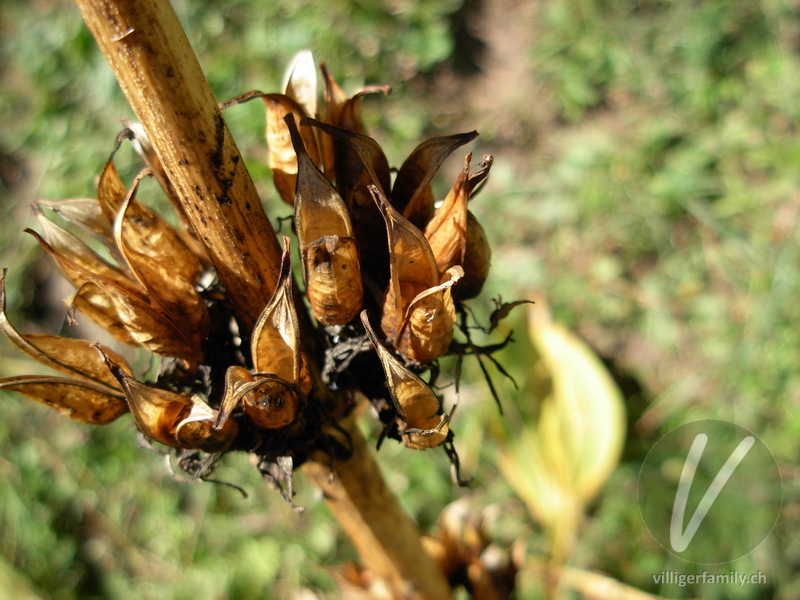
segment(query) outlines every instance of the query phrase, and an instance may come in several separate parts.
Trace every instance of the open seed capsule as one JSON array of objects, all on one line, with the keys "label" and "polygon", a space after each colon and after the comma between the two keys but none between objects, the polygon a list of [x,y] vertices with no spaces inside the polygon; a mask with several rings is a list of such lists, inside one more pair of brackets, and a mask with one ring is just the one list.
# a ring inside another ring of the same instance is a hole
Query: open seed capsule
[{"label": "open seed capsule", "polygon": [[294,203],[295,211],[295,221],[303,264],[303,272],[306,285],[306,294],[311,304],[313,312],[318,321],[324,325],[345,324],[355,318],[362,306],[363,292],[358,249],[346,205],[331,183],[315,165],[307,153],[292,115],[287,115],[287,120],[298,161],[297,185]]},{"label": "open seed capsule", "polygon": [[362,311],[361,316],[362,323],[379,357],[385,373],[390,394],[396,409],[401,433],[405,446],[415,449],[425,449],[437,446],[445,442],[449,434],[449,416],[442,413],[440,400],[425,382],[402,364],[380,341],[375,334],[369,322],[367,311]]}]

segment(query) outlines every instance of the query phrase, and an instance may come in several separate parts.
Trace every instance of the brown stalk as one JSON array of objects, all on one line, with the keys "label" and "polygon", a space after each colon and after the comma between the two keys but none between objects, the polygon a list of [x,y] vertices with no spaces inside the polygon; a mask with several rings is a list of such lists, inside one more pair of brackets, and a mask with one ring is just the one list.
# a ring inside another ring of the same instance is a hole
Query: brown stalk
[{"label": "brown stalk", "polygon": [[149,138],[194,230],[206,249],[233,303],[237,317],[244,328],[251,329],[261,310],[271,296],[279,275],[281,251],[264,212],[251,177],[223,120],[207,81],[170,4],[162,1],[76,0],[84,19],[112,68],[122,89]]},{"label": "brown stalk", "polygon": [[[193,229],[205,247],[233,303],[240,324],[250,331],[272,294],[280,273],[281,251],[240,154],[222,118],[208,83],[168,0],[75,0],[79,10],[114,72],[121,87],[150,140]],[[349,421],[347,427],[356,451],[351,459],[335,463],[332,471],[323,463],[307,462],[306,472],[323,491],[334,514],[359,552],[365,565],[395,598],[445,600],[450,597],[450,588],[442,573],[423,550],[418,528],[388,489],[358,429]]]}]

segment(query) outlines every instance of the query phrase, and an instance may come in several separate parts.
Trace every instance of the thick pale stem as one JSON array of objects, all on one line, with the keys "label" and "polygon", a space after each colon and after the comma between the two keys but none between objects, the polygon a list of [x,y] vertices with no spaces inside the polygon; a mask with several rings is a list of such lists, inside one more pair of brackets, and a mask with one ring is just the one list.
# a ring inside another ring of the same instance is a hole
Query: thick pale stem
[{"label": "thick pale stem", "polygon": [[309,462],[302,468],[306,474],[323,492],[329,507],[355,546],[372,576],[377,576],[392,598],[420,600],[446,600],[451,597],[449,585],[435,561],[425,551],[415,523],[399,504],[386,485],[379,468],[351,417],[341,424],[349,433],[354,453],[349,461],[336,462],[330,467],[322,462]]},{"label": "thick pale stem", "polygon": [[182,204],[184,213],[204,246],[231,300],[238,319],[245,329],[250,329],[273,292],[279,275],[281,251],[262,207],[254,185],[220,113],[209,86],[179,22],[169,2],[153,0],[75,0],[84,18],[112,68],[125,95],[148,136]]},{"label": "thick pale stem", "polygon": [[[239,322],[250,330],[274,289],[279,275],[281,251],[251,179],[222,118],[211,91],[170,3],[165,0],[75,0],[86,22],[115,73],[121,87],[152,144],[194,230],[205,247],[231,299]],[[333,511],[372,574],[396,598],[444,600],[450,597],[449,585],[432,560],[423,551],[419,530],[386,486],[378,468],[356,428],[349,424],[356,452],[350,460],[337,462],[332,474],[324,464],[309,462],[305,471],[322,488]]]}]

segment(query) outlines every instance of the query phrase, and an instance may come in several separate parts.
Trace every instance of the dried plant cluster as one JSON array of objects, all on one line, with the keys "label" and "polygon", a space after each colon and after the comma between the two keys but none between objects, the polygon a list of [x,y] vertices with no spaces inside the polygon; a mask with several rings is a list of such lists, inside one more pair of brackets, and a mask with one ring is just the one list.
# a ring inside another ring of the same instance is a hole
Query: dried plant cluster
[{"label": "dried plant cluster", "polygon": [[[281,94],[251,92],[225,103],[223,108],[254,99],[264,100],[269,163],[279,195],[294,208],[295,245],[285,236],[280,280],[252,331],[242,331],[202,248],[188,226],[178,231],[136,198],[141,178],[154,174],[184,222],[182,209],[143,131],[133,123],[118,137],[114,153],[126,138],[133,142],[147,166],[128,188],[116,172],[113,152],[99,178],[96,198],[36,202],[39,232],[29,230],[77,291],[68,301],[70,319],[76,311],[102,326],[115,340],[144,348],[162,360],[153,381],[140,381],[123,356],[96,342],[50,335],[19,333],[7,319],[4,286],[0,290],[0,328],[17,347],[62,375],[0,378],[0,389],[16,391],[83,423],[105,424],[130,411],[143,436],[172,448],[183,470],[202,478],[225,451],[242,450],[258,454],[261,471],[281,480],[315,451],[347,455],[346,437],[328,435],[338,420],[365,396],[373,402],[385,426],[384,433],[417,450],[453,444],[448,418],[434,389],[420,377],[444,354],[478,348],[452,340],[461,302],[478,294],[489,271],[490,249],[481,226],[468,209],[468,200],[486,179],[493,160],[489,155],[473,168],[469,153],[451,191],[437,209],[431,181],[447,157],[478,136],[473,132],[422,141],[394,174],[379,144],[367,135],[359,110],[364,95],[389,92],[385,86],[368,86],[349,98],[322,64],[320,82],[314,60],[307,52],[294,60]],[[299,256],[303,295],[292,278],[292,252]],[[507,312],[507,304],[494,314],[493,321]]]}]

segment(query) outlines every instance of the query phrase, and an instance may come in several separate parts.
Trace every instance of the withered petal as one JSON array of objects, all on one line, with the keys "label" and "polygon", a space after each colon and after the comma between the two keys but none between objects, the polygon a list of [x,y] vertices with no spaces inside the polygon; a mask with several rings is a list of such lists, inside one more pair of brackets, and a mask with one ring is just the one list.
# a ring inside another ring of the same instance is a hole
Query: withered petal
[{"label": "withered petal", "polygon": [[[119,385],[116,380],[108,371],[90,341],[45,334],[22,334],[15,329],[8,319],[5,287],[6,269],[0,275],[0,329],[12,343],[24,352],[41,363],[66,375],[74,376],[80,379],[94,382],[101,386],[113,388],[108,392],[120,391]],[[131,370],[124,358],[106,348],[106,352],[110,355],[130,374]]]},{"label": "withered petal", "polygon": [[115,395],[109,387],[88,380],[84,381],[69,378],[42,376],[18,376],[14,377],[0,378],[0,389],[17,392],[37,402],[55,409],[64,415],[78,422],[92,424],[107,424],[127,412],[128,408],[122,394]]},{"label": "withered petal", "polygon": [[62,200],[37,200],[35,206],[50,209],[66,220],[76,225],[109,247],[113,246],[113,234],[111,224],[103,212],[97,198],[75,198]]},{"label": "withered petal", "polygon": [[308,50],[304,50],[297,53],[287,68],[282,88],[283,94],[295,100],[303,109],[306,115],[316,117],[318,113],[318,81],[316,67],[312,52]]},{"label": "withered petal", "polygon": [[479,134],[475,131],[466,133],[432,138],[422,142],[408,157],[398,171],[391,193],[392,204],[403,216],[419,228],[424,228],[434,213],[434,198],[430,183],[434,176],[446,159],[456,149],[475,139]]}]

